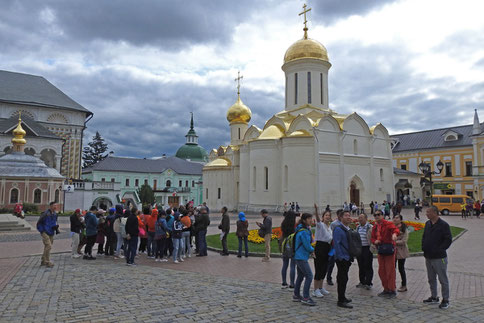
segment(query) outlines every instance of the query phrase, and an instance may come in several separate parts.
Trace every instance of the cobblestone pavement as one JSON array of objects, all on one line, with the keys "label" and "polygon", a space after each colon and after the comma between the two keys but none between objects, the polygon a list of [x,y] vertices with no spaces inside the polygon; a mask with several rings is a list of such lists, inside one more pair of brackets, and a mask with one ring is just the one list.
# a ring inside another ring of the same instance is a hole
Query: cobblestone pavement
[{"label": "cobblestone pavement", "polygon": [[370,322],[396,321],[405,322],[484,322],[483,297],[454,301],[448,310],[441,310],[436,307],[406,300],[383,300],[374,296],[353,296],[354,310],[346,310],[336,307],[334,294],[317,301],[317,307],[307,307],[291,301],[291,292],[280,289],[278,284],[171,270],[142,265],[130,267],[107,260],[85,261],[73,260],[66,254],[52,256],[56,266],[51,269],[40,267],[38,257],[29,257],[0,294],[0,322],[40,322],[44,321],[81,322],[91,321],[132,322],[138,321],[153,322],[198,321],[202,322],[225,321],[321,321],[336,322],[347,321]]}]

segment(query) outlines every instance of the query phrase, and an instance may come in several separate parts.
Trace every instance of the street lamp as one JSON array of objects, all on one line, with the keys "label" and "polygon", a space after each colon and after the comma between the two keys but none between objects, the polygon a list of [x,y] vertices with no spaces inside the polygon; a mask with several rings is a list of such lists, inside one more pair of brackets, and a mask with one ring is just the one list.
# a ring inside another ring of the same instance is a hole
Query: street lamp
[{"label": "street lamp", "polygon": [[424,176],[425,177],[429,178],[430,186],[430,205],[433,205],[432,201],[433,189],[432,175],[439,174],[441,173],[444,166],[444,165],[440,159],[436,165],[438,170],[439,171],[431,171],[431,167],[430,163],[423,162],[423,161],[419,164],[419,168],[422,172]]}]

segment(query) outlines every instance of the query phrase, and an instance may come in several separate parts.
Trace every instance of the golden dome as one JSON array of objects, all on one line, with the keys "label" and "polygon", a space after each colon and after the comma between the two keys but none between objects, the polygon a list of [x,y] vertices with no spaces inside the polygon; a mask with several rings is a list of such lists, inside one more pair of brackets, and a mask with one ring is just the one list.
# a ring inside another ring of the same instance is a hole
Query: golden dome
[{"label": "golden dome", "polygon": [[227,112],[227,120],[228,120],[230,124],[237,123],[248,123],[251,119],[252,114],[250,109],[244,104],[240,98],[240,96],[238,96],[237,102],[231,106]]},{"label": "golden dome", "polygon": [[317,59],[329,62],[328,54],[326,48],[322,44],[315,40],[308,38],[304,38],[297,41],[289,47],[285,54],[284,59],[284,64],[294,60],[305,58],[310,58]]},{"label": "golden dome", "polygon": [[13,132],[14,138],[12,138],[12,142],[13,144],[24,145],[26,144],[26,140],[24,138],[26,134],[26,131],[22,128],[21,123],[21,118],[19,113],[19,118],[17,127],[13,130]]}]

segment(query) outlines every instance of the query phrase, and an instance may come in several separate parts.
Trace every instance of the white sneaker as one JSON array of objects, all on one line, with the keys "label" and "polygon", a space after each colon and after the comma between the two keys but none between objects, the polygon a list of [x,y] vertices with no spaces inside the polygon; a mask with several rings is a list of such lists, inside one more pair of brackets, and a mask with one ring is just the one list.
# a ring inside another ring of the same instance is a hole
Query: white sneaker
[{"label": "white sneaker", "polygon": [[320,288],[322,289],[319,289],[322,294],[324,295],[328,295],[331,293],[324,288]]},{"label": "white sneaker", "polygon": [[168,259],[164,258],[159,261],[163,262],[168,262]]},{"label": "white sneaker", "polygon": [[190,253],[188,256],[187,254],[187,258],[190,258],[191,257]]},{"label": "white sneaker", "polygon": [[179,259],[180,262],[184,262],[184,261],[183,257]]},{"label": "white sneaker", "polygon": [[157,258],[156,260],[155,258],[155,262],[159,262],[161,260]]},{"label": "white sneaker", "polygon": [[324,296],[319,289],[315,290],[314,290],[312,294],[314,296],[318,298],[320,298],[324,297]]},{"label": "white sneaker", "polygon": [[179,261],[177,260],[175,260],[174,263],[179,263]]}]

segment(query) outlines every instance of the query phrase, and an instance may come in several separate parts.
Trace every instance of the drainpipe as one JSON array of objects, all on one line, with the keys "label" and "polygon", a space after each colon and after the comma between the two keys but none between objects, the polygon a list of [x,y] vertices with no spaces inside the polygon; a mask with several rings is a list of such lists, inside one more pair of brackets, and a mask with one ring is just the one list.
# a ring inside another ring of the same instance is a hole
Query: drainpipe
[{"label": "drainpipe", "polygon": [[91,114],[84,122],[84,124],[81,133],[81,141],[80,145],[81,151],[80,165],[78,177],[81,178],[82,168],[82,161],[83,143],[83,131],[87,128],[86,126],[87,122],[88,122],[92,119],[93,115],[93,113],[91,113]]}]

